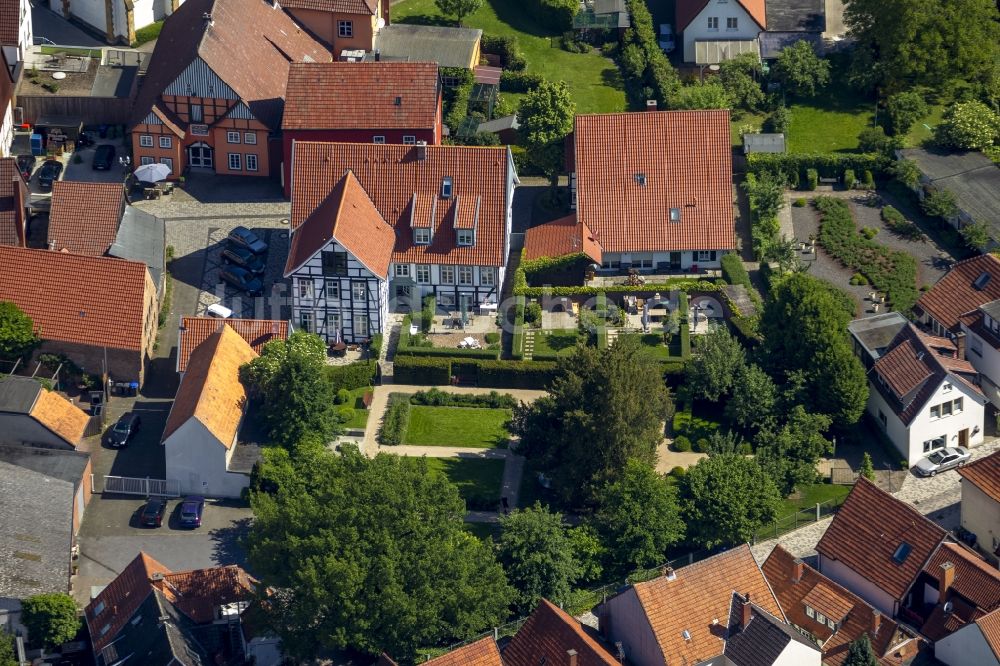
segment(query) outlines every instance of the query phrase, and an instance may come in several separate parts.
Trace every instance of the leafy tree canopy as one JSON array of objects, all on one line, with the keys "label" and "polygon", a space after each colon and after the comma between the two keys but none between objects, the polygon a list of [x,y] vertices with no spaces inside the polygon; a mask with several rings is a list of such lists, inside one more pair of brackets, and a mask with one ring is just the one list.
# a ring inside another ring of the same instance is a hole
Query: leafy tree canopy
[{"label": "leafy tree canopy", "polygon": [[560,513],[554,513],[537,503],[534,507],[518,510],[500,518],[501,533],[498,545],[499,560],[507,574],[508,579],[517,591],[516,605],[521,612],[530,612],[542,596],[558,605],[568,602],[573,582],[580,576],[581,570],[574,554],[574,547]]},{"label": "leafy tree canopy", "polygon": [[566,83],[561,81],[555,83],[545,80],[536,88],[528,93],[522,101],[519,109],[520,133],[523,138],[525,147],[535,163],[545,172],[554,186],[563,167],[563,140],[572,131],[575,112],[575,106]]},{"label": "leafy tree canopy", "polygon": [[375,655],[384,650],[406,662],[412,662],[416,647],[467,638],[504,620],[514,595],[491,549],[462,528],[465,508],[456,488],[442,474],[430,473],[423,459],[381,454],[370,460],[348,445],[339,456],[319,446],[298,446],[294,458],[284,449],[269,449],[254,481],[255,490],[250,495],[255,518],[247,538],[248,560],[264,585],[276,591],[267,598],[268,621],[294,657],[311,657],[321,647],[352,647]]},{"label": "leafy tree canopy", "polygon": [[957,200],[954,194],[948,190],[936,190],[927,194],[920,203],[923,210],[927,215],[941,217],[947,219],[954,217],[958,214],[958,209]]},{"label": "leafy tree canopy", "polygon": [[23,600],[21,621],[27,629],[30,641],[34,644],[47,647],[60,645],[73,639],[81,628],[81,621],[77,614],[77,604],[70,595],[62,593],[38,594]]},{"label": "leafy tree canopy", "polygon": [[716,401],[729,392],[745,364],[745,352],[738,340],[731,335],[725,326],[718,326],[699,339],[697,344],[698,354],[689,360],[685,368],[686,385],[692,393],[710,401]]},{"label": "leafy tree canopy", "polygon": [[438,9],[443,15],[455,17],[457,23],[461,25],[463,18],[478,11],[483,4],[483,0],[434,0]]},{"label": "leafy tree canopy", "polygon": [[890,95],[886,101],[886,110],[889,118],[888,129],[891,134],[897,136],[904,136],[914,124],[928,114],[929,109],[923,95],[915,91],[907,91]]},{"label": "leafy tree canopy", "polygon": [[628,338],[620,338],[610,347],[601,351],[590,347],[579,347],[569,356],[561,360],[557,376],[548,395],[515,410],[512,428],[522,438],[519,450],[538,464],[552,480],[554,489],[564,503],[573,507],[594,504],[599,488],[618,478],[630,458],[652,464],[663,435],[663,422],[670,417],[673,407],[669,392],[658,368],[640,349],[639,342]]},{"label": "leafy tree canopy", "polygon": [[981,102],[976,101],[954,103],[946,112],[943,121],[935,128],[935,139],[944,146],[961,149],[981,150],[992,146],[1000,135],[1000,115]]},{"label": "leafy tree canopy", "polygon": [[30,317],[12,302],[0,301],[0,359],[13,360],[26,355],[34,349],[40,341],[34,331],[34,324]]},{"label": "leafy tree canopy", "polygon": [[878,661],[874,653],[867,632],[858,639],[852,642],[849,647],[847,656],[844,662],[844,666],[878,666]]},{"label": "leafy tree canopy", "polygon": [[784,495],[791,493],[796,486],[815,482],[817,474],[816,467],[820,457],[832,453],[833,443],[824,436],[831,424],[831,418],[823,414],[811,414],[806,412],[802,405],[798,405],[791,411],[785,424],[776,433],[762,432],[758,438],[757,455],[757,462],[765,469]]},{"label": "leafy tree canopy", "polygon": [[609,565],[618,573],[627,573],[637,569],[659,565],[666,560],[666,550],[684,537],[684,524],[681,519],[674,487],[668,484],[665,478],[648,465],[637,461],[629,461],[619,479],[605,487],[601,494],[602,503],[595,517],[595,525],[609,551]]},{"label": "leafy tree canopy", "polygon": [[811,97],[815,95],[817,91],[827,85],[830,79],[830,65],[828,61],[819,57],[810,43],[804,40],[800,40],[782,49],[773,66],[774,76],[781,82],[787,92],[796,96]]},{"label": "leafy tree canopy", "polygon": [[0,666],[19,666],[15,657],[14,638],[12,635],[1,629],[0,630]]},{"label": "leafy tree canopy", "polygon": [[671,104],[672,108],[689,110],[700,109],[728,109],[732,107],[734,101],[726,87],[722,84],[717,82],[709,82],[684,86],[678,89]]},{"label": "leafy tree canopy", "polygon": [[908,159],[901,159],[892,163],[890,170],[893,176],[902,183],[908,187],[913,187],[917,185],[921,174],[918,166],[915,161]]},{"label": "leafy tree canopy", "polygon": [[778,397],[777,387],[771,377],[758,366],[753,364],[743,366],[735,376],[730,398],[726,401],[725,412],[727,420],[738,425],[746,431],[766,426],[772,421]]}]

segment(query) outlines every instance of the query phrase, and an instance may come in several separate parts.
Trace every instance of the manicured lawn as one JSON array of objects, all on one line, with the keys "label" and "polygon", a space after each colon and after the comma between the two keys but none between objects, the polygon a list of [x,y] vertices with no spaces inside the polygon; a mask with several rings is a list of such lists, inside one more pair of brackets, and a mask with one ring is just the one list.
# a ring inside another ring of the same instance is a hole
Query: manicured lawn
[{"label": "manicured lawn", "polygon": [[906,137],[906,145],[910,147],[918,147],[922,145],[924,141],[933,138],[933,129],[942,121],[943,115],[946,109],[946,105],[936,105],[931,107],[929,114],[924,118],[913,125]]},{"label": "manicured lawn", "polygon": [[354,409],[354,416],[343,426],[347,429],[364,430],[366,426],[369,413],[364,406],[363,398],[366,393],[372,391],[372,387],[364,387],[350,391],[351,395],[351,399],[347,404]]},{"label": "manicured lawn", "polygon": [[819,483],[801,487],[797,489],[801,499],[785,499],[779,512],[779,517],[794,513],[800,509],[814,509],[816,504],[841,499],[849,493],[852,486],[848,485],[839,485],[827,483]]},{"label": "manicured lawn", "polygon": [[[595,51],[584,54],[571,53],[560,48],[557,41],[559,35],[546,32],[525,12],[519,0],[487,0],[479,10],[463,20],[463,26],[482,29],[487,35],[514,35],[527,61],[527,71],[537,73],[552,81],[565,80],[576,103],[578,113],[612,112],[625,110],[625,95],[619,71],[614,62]],[[392,20],[396,22],[453,25],[450,21],[440,15],[433,0],[405,0],[392,6]]]},{"label": "manicured lawn", "polygon": [[404,443],[414,445],[451,446],[489,448],[506,446],[509,435],[506,425],[512,415],[511,410],[461,407],[445,407],[413,405],[410,412],[410,420]]},{"label": "manicured lawn", "polygon": [[578,329],[561,329],[559,330],[537,330],[533,332],[534,338],[534,358],[549,356],[565,356],[571,353],[581,337]]},{"label": "manicured lawn", "polygon": [[643,351],[656,360],[669,360],[672,358],[680,359],[679,342],[679,335],[673,336],[671,348],[663,344],[663,335],[658,333],[650,333],[646,334],[638,333],[631,334],[620,334],[618,338],[631,338],[638,339],[642,346]]},{"label": "manicured lawn", "polygon": [[788,152],[793,153],[814,153],[847,152],[857,150],[858,136],[864,128],[872,125],[874,102],[860,98],[843,89],[836,89],[832,85],[813,100],[790,103],[791,120],[788,131]]},{"label": "manicured lawn", "polygon": [[503,459],[481,458],[425,458],[430,471],[444,474],[458,488],[459,493],[465,501],[469,510],[498,510],[505,462]]}]

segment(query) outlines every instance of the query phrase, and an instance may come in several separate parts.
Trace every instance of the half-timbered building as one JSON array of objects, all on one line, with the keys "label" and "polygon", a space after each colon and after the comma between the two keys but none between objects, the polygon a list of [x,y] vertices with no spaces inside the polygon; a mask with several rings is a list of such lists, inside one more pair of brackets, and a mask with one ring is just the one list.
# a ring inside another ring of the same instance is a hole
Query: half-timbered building
[{"label": "half-timbered building", "polygon": [[330,62],[330,53],[274,4],[263,0],[188,0],[165,23],[151,59],[151,64],[136,102],[131,134],[134,164],[162,163],[170,166],[172,178],[182,175],[188,168],[234,175],[268,176],[277,173],[281,152],[280,131],[289,62]]},{"label": "half-timbered building", "polygon": [[360,341],[384,330],[388,312],[412,310],[424,296],[433,294],[440,309],[469,311],[498,302],[508,257],[513,193],[518,181],[511,153],[507,147],[482,147],[295,142],[292,151],[292,241],[285,276],[292,278],[294,321],[332,341],[342,334],[344,341]]}]

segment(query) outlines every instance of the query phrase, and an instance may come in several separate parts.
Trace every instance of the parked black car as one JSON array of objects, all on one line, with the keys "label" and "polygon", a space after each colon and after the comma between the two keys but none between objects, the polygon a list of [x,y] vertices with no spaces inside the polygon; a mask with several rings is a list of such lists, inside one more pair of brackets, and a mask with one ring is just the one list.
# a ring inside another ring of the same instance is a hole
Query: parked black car
[{"label": "parked black car", "polygon": [[58,180],[64,168],[63,164],[57,160],[46,160],[39,171],[38,178],[39,187],[43,189],[52,189],[54,181]]},{"label": "parked black car", "polygon": [[26,182],[30,180],[33,171],[37,161],[34,155],[21,155],[16,158],[16,161],[19,171]]},{"label": "parked black car", "polygon": [[223,250],[222,255],[222,260],[224,264],[238,266],[244,268],[257,275],[264,273],[266,266],[265,262],[262,256],[255,254],[248,249],[242,246],[230,245]]},{"label": "parked black car", "polygon": [[160,527],[167,508],[167,500],[160,498],[150,498],[143,507],[140,514],[140,525],[145,526]]},{"label": "parked black car", "polygon": [[220,279],[251,296],[259,296],[263,294],[263,284],[260,279],[244,268],[236,266],[231,266],[220,270]]},{"label": "parked black car", "polygon": [[112,447],[125,447],[140,428],[141,422],[139,415],[133,412],[129,412],[122,415],[108,434],[108,444]]},{"label": "parked black car", "polygon": [[228,236],[228,240],[231,245],[245,248],[258,255],[262,255],[266,253],[268,249],[267,243],[263,241],[254,233],[245,227],[239,226],[232,230]]},{"label": "parked black car", "polygon": [[184,498],[180,504],[179,521],[181,526],[197,528],[201,526],[203,513],[205,504],[205,498],[198,496],[190,496]]},{"label": "parked black car", "polygon": [[114,145],[104,144],[97,147],[92,164],[93,170],[109,170],[114,162],[116,151]]}]

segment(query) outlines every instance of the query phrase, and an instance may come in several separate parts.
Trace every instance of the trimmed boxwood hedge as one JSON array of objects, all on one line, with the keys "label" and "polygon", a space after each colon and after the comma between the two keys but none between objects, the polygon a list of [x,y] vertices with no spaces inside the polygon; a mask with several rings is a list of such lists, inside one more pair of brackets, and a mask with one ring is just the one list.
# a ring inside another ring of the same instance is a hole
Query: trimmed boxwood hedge
[{"label": "trimmed boxwood hedge", "polygon": [[377,441],[383,445],[398,445],[402,444],[408,427],[410,415],[410,396],[406,394],[394,393],[389,395],[385,413],[377,434]]},{"label": "trimmed boxwood hedge", "polygon": [[730,284],[734,285],[741,284],[745,286],[747,290],[752,292],[753,288],[748,273],[745,268],[739,255],[734,253],[730,253],[722,256],[720,260],[721,270],[723,278]]},{"label": "trimmed boxwood hedge", "polygon": [[789,184],[794,186],[792,176],[806,173],[810,169],[815,169],[818,177],[841,178],[846,170],[850,169],[856,174],[869,170],[876,176],[884,175],[891,161],[885,156],[872,153],[857,154],[845,153],[811,154],[779,153],[754,153],[746,156],[747,167],[749,172],[756,174],[766,171],[783,173],[789,177]]},{"label": "trimmed boxwood hedge", "polygon": [[396,383],[419,385],[449,385],[451,375],[451,361],[447,358],[431,358],[402,356],[395,359],[393,367],[393,378]]},{"label": "trimmed boxwood hedge", "polygon": [[343,389],[352,390],[372,385],[376,370],[376,363],[373,359],[340,366],[324,366],[324,375],[332,384],[335,390]]},{"label": "trimmed boxwood hedge", "polygon": [[510,388],[545,389],[555,376],[556,363],[539,361],[510,361],[457,358],[397,357],[394,366],[394,381],[400,384],[427,385],[448,385],[453,375],[487,388]]}]

